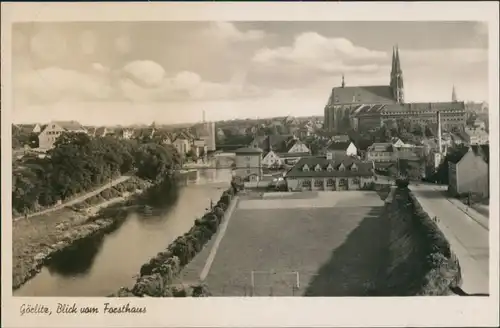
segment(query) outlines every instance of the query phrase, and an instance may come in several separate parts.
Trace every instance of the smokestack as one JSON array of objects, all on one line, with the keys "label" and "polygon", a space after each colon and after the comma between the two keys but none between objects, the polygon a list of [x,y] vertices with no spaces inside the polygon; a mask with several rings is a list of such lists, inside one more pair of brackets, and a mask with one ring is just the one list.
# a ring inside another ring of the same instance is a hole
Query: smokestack
[{"label": "smokestack", "polygon": [[437,115],[438,131],[438,140],[439,154],[443,153],[442,152],[442,135],[441,122],[441,118],[440,111],[437,111]]}]

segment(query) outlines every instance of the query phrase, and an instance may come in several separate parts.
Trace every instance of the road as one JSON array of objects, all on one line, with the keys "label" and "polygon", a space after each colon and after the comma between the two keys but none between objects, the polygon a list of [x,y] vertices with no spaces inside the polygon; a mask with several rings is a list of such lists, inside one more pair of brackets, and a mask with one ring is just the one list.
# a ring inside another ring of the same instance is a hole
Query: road
[{"label": "road", "polygon": [[[100,193],[105,190],[118,184],[128,180],[128,179],[132,177],[128,175],[124,175],[114,180],[109,183],[104,185],[99,188],[87,193],[80,196],[71,200],[47,209],[34,213],[28,214],[27,218],[42,215],[50,213],[61,209],[67,206],[74,205]],[[25,219],[26,217],[22,216],[14,219],[14,221]]]},{"label": "road", "polygon": [[463,281],[462,289],[469,294],[489,294],[489,233],[488,226],[483,223],[489,219],[478,213],[466,213],[464,209],[456,202],[451,201],[446,198],[441,187],[424,184],[419,184],[418,186],[414,185],[409,186],[426,212],[432,217],[436,216],[438,219],[438,225],[450,243],[452,249],[458,257],[462,271]]}]

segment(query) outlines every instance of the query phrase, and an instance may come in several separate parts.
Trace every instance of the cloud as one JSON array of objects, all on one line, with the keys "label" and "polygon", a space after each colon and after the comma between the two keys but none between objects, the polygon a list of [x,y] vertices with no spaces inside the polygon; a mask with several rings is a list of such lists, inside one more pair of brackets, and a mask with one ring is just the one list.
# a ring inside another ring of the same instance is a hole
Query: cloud
[{"label": "cloud", "polygon": [[136,83],[131,79],[127,78],[121,79],[119,83],[122,93],[127,99],[135,101],[189,101],[210,100],[233,99],[242,98],[255,97],[265,94],[262,90],[254,86],[228,83],[220,83],[205,81],[196,73],[188,71],[182,71],[172,76],[166,77],[162,80],[161,84],[153,88],[144,87]]},{"label": "cloud", "polygon": [[84,30],[80,36],[81,51],[82,49],[83,54],[89,55],[94,53],[97,47],[97,39],[94,31],[89,30]]},{"label": "cloud", "polygon": [[129,53],[132,49],[132,43],[130,37],[126,35],[123,35],[118,37],[114,40],[114,44],[117,51],[123,54],[125,54]]},{"label": "cloud", "polygon": [[237,72],[234,77],[227,82],[219,82],[205,81],[197,73],[190,71],[183,71],[167,76],[163,67],[154,61],[145,60],[131,61],[118,70],[111,70],[100,63],[92,63],[87,71],[78,71],[52,66],[47,68],[34,70],[30,66],[22,71],[17,71],[14,77],[14,86],[15,98],[27,104],[47,104],[70,100],[85,101],[118,101],[127,100],[137,102],[150,102],[191,101],[232,99],[258,97],[266,93],[259,88],[245,84],[245,73]]},{"label": "cloud", "polygon": [[59,30],[55,28],[48,27],[46,28],[42,28],[31,38],[30,43],[30,48],[32,53],[39,59],[49,64],[55,64],[59,62],[67,55],[68,51],[68,45],[67,40],[64,34]]},{"label": "cloud", "polygon": [[224,41],[236,42],[247,41],[255,41],[263,39],[266,35],[264,31],[260,30],[256,30],[240,31],[233,23],[229,22],[212,22],[204,34],[209,37]]},{"label": "cloud", "polygon": [[488,34],[488,22],[476,22],[474,26],[475,33],[481,36],[489,35]]},{"label": "cloud", "polygon": [[164,79],[165,71],[163,67],[154,61],[144,60],[128,62],[122,69],[123,74],[140,85],[146,87],[154,87],[160,85]]},{"label": "cloud", "polygon": [[372,50],[355,45],[350,41],[344,38],[327,38],[315,32],[308,32],[297,35],[292,46],[272,48],[264,48],[257,51],[253,58],[253,62],[270,67],[280,65],[293,66],[326,73],[345,72],[374,72],[380,69],[380,65],[385,63],[389,57],[386,52]]},{"label": "cloud", "polygon": [[49,67],[47,68],[23,72],[15,75],[13,81],[16,98],[21,97],[24,101],[34,103],[47,103],[65,100],[70,100],[107,99],[111,93],[109,81],[105,78],[90,74],[64,69],[57,67]]},{"label": "cloud", "polygon": [[452,68],[458,70],[462,69],[469,66],[488,62],[488,50],[479,48],[456,48],[454,49],[439,49],[417,50],[410,50],[400,49],[400,53],[401,63],[403,70],[408,69],[423,69],[428,68],[432,70],[439,69],[444,70]]}]

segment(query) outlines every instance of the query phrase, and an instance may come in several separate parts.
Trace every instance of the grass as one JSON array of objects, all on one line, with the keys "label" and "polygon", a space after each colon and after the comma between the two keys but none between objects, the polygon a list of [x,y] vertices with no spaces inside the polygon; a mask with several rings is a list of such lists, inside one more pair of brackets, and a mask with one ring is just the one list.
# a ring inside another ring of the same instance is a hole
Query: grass
[{"label": "grass", "polygon": [[67,225],[68,229],[81,224],[85,221],[86,217],[82,214],[66,208],[48,214],[21,220],[13,221],[12,234],[12,256],[13,260],[12,267],[13,286],[17,286],[25,282],[26,277],[32,269],[34,264],[34,256],[44,248],[59,242],[64,234],[56,227],[61,224]]},{"label": "grass", "polygon": [[[373,277],[376,277],[380,269],[377,261],[384,249],[384,231],[387,227],[383,220],[378,217],[383,205],[376,193],[339,192],[328,194],[339,199],[335,206],[332,199],[328,200],[333,206],[324,208],[237,209],[234,213],[206,280],[210,292],[215,296],[242,296],[251,294],[251,271],[267,271],[274,270],[279,273],[274,275],[256,274],[254,278],[255,282],[254,296],[286,296],[299,295],[318,296],[365,295]],[[209,244],[207,248],[188,266],[183,274],[183,280],[196,280],[196,275],[203,266],[210,248]],[[296,284],[296,276],[292,274],[281,274],[281,272],[299,271],[300,289],[296,290],[292,287]],[[366,203],[377,206],[359,206]],[[261,200],[265,202],[278,200]]]},{"label": "grass", "polygon": [[[81,206],[67,207],[61,209],[47,214],[35,216],[30,218],[13,221],[12,232],[12,269],[13,287],[17,287],[24,283],[32,274],[35,263],[34,257],[48,247],[59,242],[64,238],[64,234],[76,227],[86,223],[88,215],[75,209],[84,208],[97,204],[106,200],[101,194],[92,197],[95,200],[91,202],[86,201],[82,202]],[[146,185],[142,180],[134,177],[109,189],[118,190],[127,190],[138,187],[145,187]],[[114,195],[117,193],[113,191],[108,195]],[[97,198],[100,202],[96,202]]]}]

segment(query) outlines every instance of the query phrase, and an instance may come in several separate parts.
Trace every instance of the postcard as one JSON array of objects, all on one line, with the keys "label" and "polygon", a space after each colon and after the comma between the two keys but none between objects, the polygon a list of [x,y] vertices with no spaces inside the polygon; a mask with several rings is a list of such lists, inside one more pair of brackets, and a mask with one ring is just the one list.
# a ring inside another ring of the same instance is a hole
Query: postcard
[{"label": "postcard", "polygon": [[498,201],[498,171],[498,4],[481,2],[359,3],[202,3],[2,3],[2,327],[58,327],[149,326],[153,327],[432,326],[498,326]]}]

